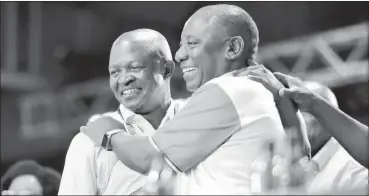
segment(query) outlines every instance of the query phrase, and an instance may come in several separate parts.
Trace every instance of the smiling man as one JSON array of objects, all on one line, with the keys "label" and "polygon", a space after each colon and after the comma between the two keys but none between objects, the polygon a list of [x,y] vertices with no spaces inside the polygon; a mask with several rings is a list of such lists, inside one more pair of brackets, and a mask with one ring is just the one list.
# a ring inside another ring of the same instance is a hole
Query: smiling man
[{"label": "smiling man", "polygon": [[[266,141],[279,141],[285,134],[272,94],[259,83],[250,80],[244,77],[233,77],[231,72],[245,66],[246,61],[255,57],[258,43],[258,31],[255,23],[246,11],[236,6],[228,5],[215,5],[202,8],[189,18],[184,27],[181,37],[181,46],[176,54],[176,59],[180,64],[183,71],[187,89],[194,92],[186,104],[176,116],[161,127],[151,136],[133,136],[124,132],[120,132],[111,137],[111,147],[121,161],[130,168],[143,174],[147,174],[152,160],[161,155],[172,168],[178,171],[176,194],[245,194],[250,193],[250,186],[251,164],[260,154]],[[106,137],[106,131],[113,131],[102,126],[104,119],[98,120],[81,130],[96,143],[105,146]]]},{"label": "smiling man", "polygon": [[[170,78],[174,69],[174,64],[168,43],[164,36],[154,30],[146,29],[139,29],[122,34],[114,43],[111,49],[109,63],[110,87],[120,104],[119,109],[115,112],[107,113],[100,117],[93,116],[94,120],[88,124],[93,124],[96,119],[109,119],[103,126],[106,128],[118,127],[122,130],[126,130],[128,134],[136,135],[150,135],[154,133],[154,130],[161,126],[177,112],[178,104],[171,99],[170,86]],[[139,192],[146,182],[146,177],[130,169],[120,162],[114,153],[110,151],[106,151],[99,146],[95,146],[93,142],[83,133],[79,133],[74,138],[71,143],[66,156],[65,164],[59,191],[59,195],[127,195]],[[109,132],[110,136],[119,132]]]}]

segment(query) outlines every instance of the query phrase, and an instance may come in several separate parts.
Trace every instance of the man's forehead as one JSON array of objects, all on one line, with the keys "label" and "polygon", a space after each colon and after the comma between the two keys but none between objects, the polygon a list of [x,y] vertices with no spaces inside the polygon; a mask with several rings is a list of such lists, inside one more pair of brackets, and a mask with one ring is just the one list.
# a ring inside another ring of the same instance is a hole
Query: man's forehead
[{"label": "man's forehead", "polygon": [[146,47],[151,43],[147,41],[138,40],[128,39],[121,39],[123,40],[116,41],[113,45],[111,51],[122,51],[131,52],[137,50],[145,49],[149,47]]},{"label": "man's forehead", "polygon": [[183,28],[182,34],[182,38],[187,38],[185,37],[192,35],[201,36],[216,35],[221,33],[223,29],[222,29],[220,24],[218,24],[218,16],[214,15],[211,15],[210,12],[197,12],[191,16],[186,22]]},{"label": "man's forehead", "polygon": [[216,16],[213,15],[208,12],[206,12],[200,10],[196,12],[186,21],[186,22],[184,26],[185,27],[189,25],[192,26],[195,24],[197,25],[200,24],[208,24],[213,21]]},{"label": "man's forehead", "polygon": [[188,20],[185,25],[182,31],[182,38],[185,38],[193,36],[204,36],[215,32],[210,28],[211,26],[203,20],[201,19],[198,20]]},{"label": "man's forehead", "polygon": [[131,62],[145,62],[149,56],[149,52],[145,50],[145,48],[134,46],[136,45],[126,44],[121,44],[123,45],[118,45],[113,47],[110,54],[109,63],[109,67],[126,64],[128,64]]}]

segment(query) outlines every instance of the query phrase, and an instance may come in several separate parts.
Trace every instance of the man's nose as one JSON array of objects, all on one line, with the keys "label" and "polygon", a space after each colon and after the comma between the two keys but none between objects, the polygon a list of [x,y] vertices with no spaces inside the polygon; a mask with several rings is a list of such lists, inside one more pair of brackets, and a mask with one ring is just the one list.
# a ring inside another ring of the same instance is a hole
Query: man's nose
[{"label": "man's nose", "polygon": [[183,47],[185,46],[181,46],[176,53],[175,58],[175,60],[179,63],[180,63],[188,58],[188,54],[187,50]]},{"label": "man's nose", "polygon": [[133,82],[135,81],[135,77],[133,75],[129,74],[128,75],[124,75],[119,78],[118,83],[120,84],[124,84],[122,85],[128,86]]}]

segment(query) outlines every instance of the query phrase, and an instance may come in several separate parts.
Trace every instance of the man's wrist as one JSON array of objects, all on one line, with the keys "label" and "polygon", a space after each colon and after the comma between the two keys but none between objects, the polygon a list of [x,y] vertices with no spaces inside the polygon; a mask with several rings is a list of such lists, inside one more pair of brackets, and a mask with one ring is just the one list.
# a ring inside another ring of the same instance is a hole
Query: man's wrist
[{"label": "man's wrist", "polygon": [[317,95],[313,93],[311,95],[311,100],[310,107],[308,107],[308,112],[314,115],[314,116],[318,114],[319,115],[322,103],[324,102],[324,99],[318,95]]},{"label": "man's wrist", "polygon": [[122,132],[124,132],[124,130],[120,129],[115,129],[110,131],[109,131],[105,134],[101,145],[102,145],[102,147],[109,151],[113,149],[112,148],[111,141],[113,136]]},{"label": "man's wrist", "polygon": [[[116,146],[115,144],[119,143],[119,139],[118,138],[123,136],[120,135],[125,134],[127,133],[123,131],[121,132],[119,132],[111,136],[110,147],[112,151],[114,148],[114,146]],[[119,135],[118,137],[116,136]]]},{"label": "man's wrist", "polygon": [[288,98],[279,96],[279,91],[278,91],[276,96],[274,97],[278,96],[278,98],[275,98],[274,101],[277,107],[281,107],[280,106],[285,104],[287,103],[291,103],[296,113],[297,111],[298,113],[299,108],[297,103],[291,98]]}]

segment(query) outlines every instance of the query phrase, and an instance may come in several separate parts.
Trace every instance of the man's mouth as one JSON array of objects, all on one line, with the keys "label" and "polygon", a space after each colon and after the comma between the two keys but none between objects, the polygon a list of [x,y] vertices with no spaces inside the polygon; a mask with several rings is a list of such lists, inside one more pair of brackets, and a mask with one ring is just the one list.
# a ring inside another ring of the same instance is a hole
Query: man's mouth
[{"label": "man's mouth", "polygon": [[197,70],[197,68],[195,67],[186,67],[188,68],[183,68],[182,70],[184,74],[190,72]]},{"label": "man's mouth", "polygon": [[129,97],[127,96],[130,96],[134,95],[142,91],[142,88],[133,88],[131,89],[127,89],[121,92],[121,95]]}]

